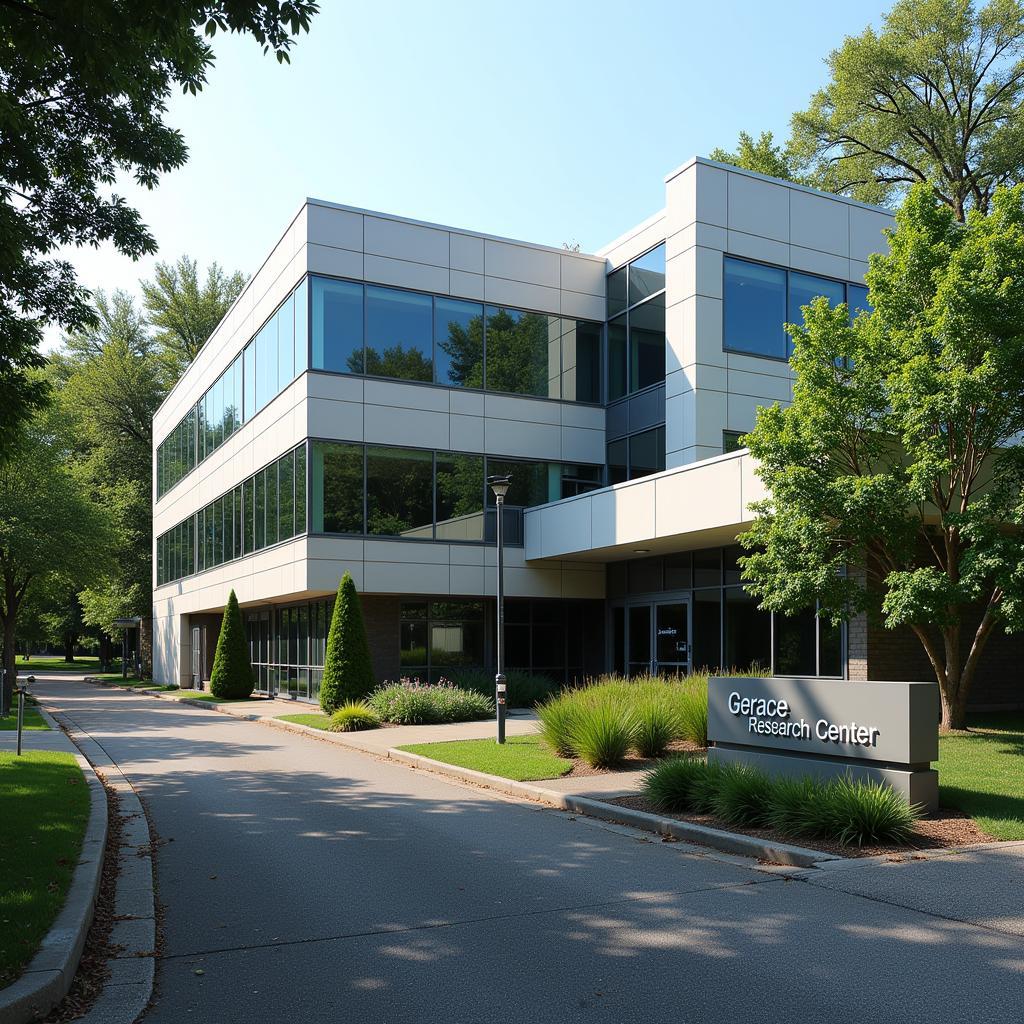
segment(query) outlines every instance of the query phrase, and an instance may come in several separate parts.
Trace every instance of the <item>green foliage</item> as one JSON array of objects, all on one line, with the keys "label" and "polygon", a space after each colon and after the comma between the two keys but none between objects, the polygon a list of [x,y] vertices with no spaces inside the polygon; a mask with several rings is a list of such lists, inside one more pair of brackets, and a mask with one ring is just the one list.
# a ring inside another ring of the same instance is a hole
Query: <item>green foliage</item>
[{"label": "green foliage", "polygon": [[689,758],[673,758],[663,761],[644,776],[643,793],[656,808],[671,813],[713,814],[728,824],[750,827],[768,826],[794,838],[822,838],[844,845],[903,843],[909,839],[915,822],[920,818],[920,808],[910,806],[897,792],[884,784],[855,781],[844,776],[824,783],[810,778],[794,779],[772,778],[755,769],[740,765],[722,765]]},{"label": "green foliage", "polygon": [[401,746],[400,749],[446,763],[518,781],[525,781],[558,778],[569,772],[573,766],[573,761],[556,757],[537,735],[518,736],[508,736],[505,743],[498,745],[493,738],[475,740],[447,741]]},{"label": "green foliage", "polygon": [[[744,579],[765,609],[791,613],[819,605],[833,621],[865,611],[892,627],[910,627],[924,646],[943,692],[944,724],[960,727],[979,657],[992,630],[1024,628],[1024,505],[1024,451],[1018,441],[1024,417],[1024,187],[995,191],[989,216],[973,213],[965,226],[923,186],[917,186],[898,214],[888,253],[871,256],[868,280],[873,310],[850,322],[845,307],[831,308],[823,298],[804,309],[805,324],[787,326],[794,339],[794,401],[788,408],[763,409],[746,441],[771,496],[754,507],[758,518],[742,538]],[[979,603],[986,611],[972,637],[961,643],[961,625]]]},{"label": "green foliage", "polygon": [[541,734],[548,745],[562,757],[573,757],[576,753],[573,736],[578,704],[572,691],[550,698],[538,706],[537,711],[541,726]]},{"label": "green foliage", "polygon": [[4,52],[0,97],[0,236],[4,241],[0,255],[0,436],[6,437],[46,401],[46,380],[31,373],[43,363],[38,351],[44,325],[54,323],[66,331],[80,330],[93,319],[86,292],[79,284],[70,263],[52,255],[57,246],[98,246],[107,241],[131,259],[156,251],[156,243],[137,212],[111,189],[116,179],[133,180],[145,188],[155,187],[161,174],[184,164],[188,151],[179,129],[165,123],[169,97],[179,88],[196,94],[203,86],[214,55],[207,39],[218,31],[246,33],[285,61],[294,36],[307,29],[317,6],[309,0],[215,0],[211,3],[93,0],[86,4],[38,0],[3,4],[0,15]]},{"label": "green foliage", "polygon": [[422,685],[406,679],[400,682],[387,684],[377,689],[369,696],[367,703],[381,721],[401,725],[424,724],[437,724],[484,719],[494,714],[494,705],[490,699],[475,691],[461,689],[444,681],[436,685]]},{"label": "green foliage", "polygon": [[328,730],[336,732],[351,732],[378,728],[381,724],[379,718],[370,706],[364,701],[349,701],[331,715]]},{"label": "green foliage", "polygon": [[968,0],[900,0],[886,16],[880,32],[871,28],[847,39],[827,59],[831,80],[813,96],[808,109],[793,116],[791,148],[811,184],[875,204],[895,200],[916,182],[927,182],[934,195],[962,221],[968,208],[986,211],[999,184],[1020,182],[1024,173],[1024,149],[1019,140],[1024,103],[1024,11],[1018,3],[999,0],[976,6]]},{"label": "green foliage", "polygon": [[[529,708],[547,699],[559,689],[559,685],[545,675],[537,675],[521,670],[506,671],[507,693],[507,705],[511,708]],[[471,689],[488,697],[493,696],[495,688],[494,675],[482,669],[466,669],[454,668],[445,672],[455,684],[465,689]]]},{"label": "green foliage", "polygon": [[680,726],[678,717],[671,705],[667,701],[647,696],[636,704],[633,715],[634,719],[633,746],[638,756],[645,758],[660,757],[665,753],[670,743],[680,735]]},{"label": "green foliage", "polygon": [[609,699],[598,699],[587,702],[578,708],[572,728],[572,745],[578,755],[591,767],[606,768],[616,767],[623,762],[635,744],[636,716],[632,708]]},{"label": "green foliage", "polygon": [[195,358],[245,286],[245,276],[238,272],[226,274],[215,261],[208,267],[205,280],[201,285],[196,260],[183,255],[173,264],[162,262],[156,264],[153,280],[141,282],[143,300],[150,325],[155,329],[154,339],[167,385],[172,387]]},{"label": "green foliage", "polygon": [[707,747],[708,707],[708,674],[699,673],[689,676],[679,690],[676,712],[680,737],[702,747]]},{"label": "green foliage", "polygon": [[800,180],[793,166],[793,159],[786,147],[775,143],[773,133],[769,131],[762,132],[756,140],[749,133],[740,131],[736,150],[733,153],[721,148],[714,149],[709,155],[710,159],[769,176],[786,180],[796,181]]},{"label": "green foliage", "polygon": [[365,699],[373,689],[375,682],[359,597],[350,573],[346,572],[340,581],[328,635],[323,676],[320,691],[320,706],[326,713],[332,713],[347,701]]},{"label": "green foliage", "polygon": [[253,689],[253,672],[249,656],[248,646],[242,614],[235,593],[232,588],[223,614],[210,681],[210,692],[215,698],[228,700],[248,698]]}]

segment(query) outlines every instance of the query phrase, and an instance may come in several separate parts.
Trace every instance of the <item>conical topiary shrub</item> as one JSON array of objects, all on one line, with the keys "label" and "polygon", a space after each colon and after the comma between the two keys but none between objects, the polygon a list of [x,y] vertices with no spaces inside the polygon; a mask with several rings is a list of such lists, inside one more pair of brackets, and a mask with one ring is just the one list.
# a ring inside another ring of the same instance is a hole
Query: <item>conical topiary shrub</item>
[{"label": "conical topiary shrub", "polygon": [[243,699],[251,695],[253,688],[253,676],[242,616],[236,596],[232,589],[224,612],[216,649],[210,685],[212,695],[222,699]]},{"label": "conical topiary shrub", "polygon": [[323,676],[320,691],[320,706],[327,713],[332,713],[347,702],[362,700],[371,692],[375,684],[369,648],[362,614],[360,598],[351,576],[347,571],[340,581],[328,635]]}]

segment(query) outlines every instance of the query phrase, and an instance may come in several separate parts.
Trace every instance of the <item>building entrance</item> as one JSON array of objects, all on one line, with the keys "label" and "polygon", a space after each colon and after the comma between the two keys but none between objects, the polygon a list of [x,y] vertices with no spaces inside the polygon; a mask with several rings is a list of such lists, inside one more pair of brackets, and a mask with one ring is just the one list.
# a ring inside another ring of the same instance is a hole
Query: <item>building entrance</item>
[{"label": "building entrance", "polygon": [[613,639],[612,663],[616,672],[632,676],[650,673],[666,676],[688,674],[691,666],[690,621],[690,602],[685,600],[641,603],[612,607]]}]

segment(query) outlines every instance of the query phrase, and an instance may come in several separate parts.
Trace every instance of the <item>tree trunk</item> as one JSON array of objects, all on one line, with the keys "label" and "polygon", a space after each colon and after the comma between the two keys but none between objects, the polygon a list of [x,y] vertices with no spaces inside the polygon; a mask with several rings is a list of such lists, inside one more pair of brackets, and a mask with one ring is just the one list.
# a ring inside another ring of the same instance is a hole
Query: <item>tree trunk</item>
[{"label": "tree trunk", "polygon": [[74,663],[74,645],[75,635],[71,632],[65,632],[63,637],[64,653],[64,661],[67,663]]},{"label": "tree trunk", "polygon": [[15,616],[9,613],[5,618],[3,632],[3,678],[2,690],[0,688],[0,716],[5,716],[9,714],[12,706],[13,692],[16,677]]}]

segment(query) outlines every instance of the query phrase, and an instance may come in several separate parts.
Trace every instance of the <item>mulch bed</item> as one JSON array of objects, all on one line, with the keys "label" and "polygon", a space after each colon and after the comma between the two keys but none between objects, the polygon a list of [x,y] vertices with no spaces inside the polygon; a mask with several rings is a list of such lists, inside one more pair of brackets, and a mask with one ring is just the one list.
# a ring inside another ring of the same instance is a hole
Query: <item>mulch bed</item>
[{"label": "mulch bed", "polygon": [[838,843],[816,839],[803,840],[784,835],[774,830],[742,827],[728,824],[712,815],[682,814],[669,813],[657,809],[644,796],[628,796],[608,800],[609,803],[673,819],[789,845],[804,845],[823,852],[849,858],[891,855],[900,857],[919,851],[963,846],[994,841],[993,837],[982,831],[972,819],[960,811],[940,808],[934,816],[922,820],[915,826],[912,841],[903,845],[894,844],[858,847],[842,846]]}]

